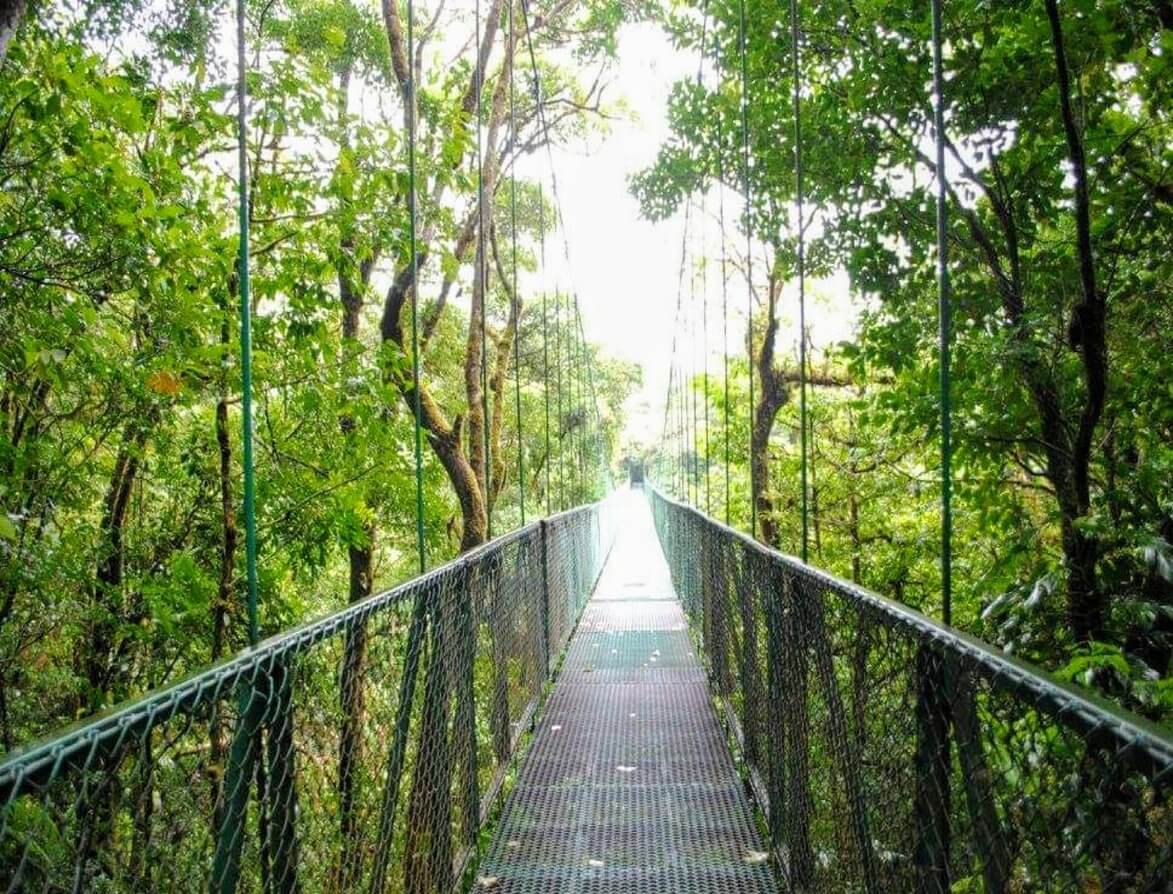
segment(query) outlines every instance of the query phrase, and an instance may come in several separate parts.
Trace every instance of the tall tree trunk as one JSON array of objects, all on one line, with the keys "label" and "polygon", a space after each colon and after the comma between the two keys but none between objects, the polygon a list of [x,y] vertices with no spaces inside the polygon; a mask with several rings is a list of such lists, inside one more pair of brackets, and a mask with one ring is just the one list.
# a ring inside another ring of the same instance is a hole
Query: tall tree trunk
[{"label": "tall tree trunk", "polygon": [[1106,303],[1097,286],[1091,232],[1087,165],[1079,126],[1072,106],[1070,78],[1057,0],[1045,0],[1050,27],[1056,71],[1059,102],[1073,178],[1077,258],[1082,299],[1075,307],[1069,331],[1071,348],[1079,352],[1084,372],[1085,396],[1071,452],[1071,487],[1078,516],[1063,518],[1063,544],[1068,566],[1067,580],[1069,621],[1078,640],[1086,641],[1099,637],[1104,625],[1105,598],[1097,583],[1096,572],[1099,549],[1098,541],[1080,529],[1077,521],[1090,511],[1090,461],[1094,434],[1104,409],[1107,387]]},{"label": "tall tree trunk", "polygon": [[[127,424],[106,492],[94,584],[91,591],[89,645],[83,659],[84,670],[89,689],[86,710],[92,715],[110,703],[117,703],[125,694],[125,686],[115,687],[115,677],[125,646],[116,640],[120,624],[129,623],[123,592],[125,553],[124,535],[131,497],[139,468],[140,458],[157,412],[153,409],[146,412],[146,419],[134,418]],[[77,855],[86,878],[92,872],[101,877],[113,875],[117,868],[108,862],[114,853],[109,843],[114,833],[114,821],[120,789],[114,774],[102,774],[93,795],[80,810]],[[118,756],[110,760],[113,767],[122,757]]]},{"label": "tall tree trunk", "polygon": [[[776,509],[771,491],[770,478],[769,444],[777,414],[790,398],[784,378],[774,365],[778,327],[776,308],[777,296],[782,284],[771,272],[768,284],[767,323],[761,348],[756,357],[760,390],[755,406],[751,434],[751,457],[753,488],[752,498],[756,507],[762,542],[780,549],[780,532],[776,517]],[[749,335],[751,348],[753,337],[752,331]]]},{"label": "tall tree trunk", "polygon": [[[124,535],[131,496],[139,469],[141,454],[156,412],[150,411],[147,422],[137,418],[127,425],[122,444],[116,457],[104,501],[95,578],[91,599],[90,644],[85,661],[87,681],[89,685],[89,712],[96,712],[104,706],[106,693],[113,683],[112,675],[117,627],[125,618],[122,589],[125,562]],[[118,701],[118,695],[114,693],[113,700]]]},{"label": "tall tree trunk", "polygon": [[[488,535],[489,482],[484,453],[484,426],[488,424],[482,406],[480,316],[484,311],[486,256],[478,247],[473,300],[464,365],[467,407],[450,422],[421,379],[419,394],[421,424],[427,433],[427,441],[441,463],[460,503],[462,522],[460,548],[463,552],[484,542]],[[435,234],[435,222],[424,225],[414,271],[410,263],[400,268],[386,294],[380,328],[382,341],[394,343],[409,360],[413,347],[404,329],[403,313],[413,290],[417,288],[416,273],[425,265],[431,253],[428,244]],[[519,35],[509,34],[504,40],[504,62],[493,91],[484,152],[480,169],[486,203],[490,208],[500,173],[501,153],[498,143],[508,90],[509,75]],[[417,116],[411,82],[411,63],[405,51],[403,30],[397,3],[384,0],[381,5],[395,75],[404,104],[405,126],[411,128]],[[473,74],[462,98],[461,107],[466,115],[473,116],[491,53],[498,38],[504,0],[491,0]],[[417,395],[411,375],[394,378],[407,407],[414,412]],[[431,187],[431,202],[439,202],[448,179],[440,176]],[[436,325],[434,317],[426,322],[429,327]]]},{"label": "tall tree trunk", "polygon": [[25,13],[27,5],[27,0],[0,0],[0,60],[3,60],[6,55],[9,44],[19,27]]}]

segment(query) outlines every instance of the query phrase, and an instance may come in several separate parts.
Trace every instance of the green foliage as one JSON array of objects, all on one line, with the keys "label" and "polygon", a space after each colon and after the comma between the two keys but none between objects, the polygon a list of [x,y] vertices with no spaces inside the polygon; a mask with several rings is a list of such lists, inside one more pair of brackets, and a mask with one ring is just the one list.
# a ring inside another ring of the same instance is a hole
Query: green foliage
[{"label": "green foliage", "polygon": [[[0,751],[15,747],[61,724],[187,673],[244,645],[236,240],[234,45],[230,3],[146,4],[131,1],[34,6],[3,62],[0,83],[0,368]],[[404,391],[411,374],[411,355],[385,332],[384,303],[390,281],[408,262],[407,156],[402,103],[380,5],[346,0],[283,0],[249,5],[248,147],[251,201],[254,386],[261,620],[266,635],[404,579],[416,572],[414,420]],[[421,308],[438,312],[423,358],[425,386],[449,421],[466,416],[467,303],[454,299],[441,314],[438,299],[445,276],[458,296],[472,283],[471,257],[454,247],[476,191],[474,131],[462,103],[471,67],[440,58],[466,24],[459,16],[441,21],[417,7],[421,57],[417,173],[421,250],[440,260],[422,261]],[[536,296],[523,295],[522,434],[514,421],[511,367],[502,400],[502,485],[495,529],[499,533],[520,521],[516,450],[534,470],[540,450],[544,370],[531,359],[541,338]],[[602,494],[619,411],[634,376],[587,346],[596,363],[600,418],[593,418],[593,396],[576,384],[564,411],[577,422],[574,449],[591,458],[566,499],[577,502]],[[575,74],[547,58],[546,49],[588,20],[603,29],[576,48],[579,66],[605,66],[627,7],[600,2],[569,11],[534,35],[544,89],[592,101]],[[426,549],[433,564],[451,556],[461,545],[461,506],[432,438],[424,438],[423,486]],[[590,111],[561,116],[548,135],[540,131],[519,58],[517,119],[529,152],[592,127]],[[518,269],[538,266],[538,218],[555,219],[533,182],[518,181]],[[489,198],[505,265],[513,267],[507,178]],[[510,304],[494,271],[488,302],[492,333],[503,332]],[[502,31],[498,31],[485,90],[486,109],[502,73]],[[541,480],[525,483],[528,518],[544,510]]]},{"label": "green foliage", "polygon": [[[1093,264],[1106,311],[1107,394],[1086,461],[1087,498],[1080,497],[1076,437],[1091,404],[1079,317],[1081,290],[1069,147],[1060,108],[1053,39],[1044,4],[946,4],[949,233],[954,300],[953,365],[956,623],[1057,669],[1090,647],[1076,621],[1082,604],[1104,606],[1089,638],[1121,651],[1131,669],[1123,678],[1167,680],[1173,651],[1173,597],[1163,545],[1172,533],[1170,363],[1162,344],[1169,325],[1173,219],[1169,179],[1169,32],[1147,6],[1079,2],[1059,6],[1080,134],[1087,160]],[[847,272],[857,309],[857,334],[848,345],[815,345],[815,362],[838,366],[851,388],[814,390],[812,405],[816,562],[934,614],[939,608],[937,301],[928,6],[875,2],[801,5],[801,91],[808,278]],[[741,190],[738,4],[677,5],[665,24],[679,48],[696,54],[705,30],[706,78],[677,83],[669,102],[670,134],[654,164],[632,178],[631,187],[648,218],[664,219],[696,191]],[[788,8],[746,4],[752,206],[739,222],[766,250],[760,275],[793,279],[796,262],[794,144]],[[778,415],[771,453],[772,495],[786,548],[796,549],[799,486],[794,399]],[[1127,687],[1093,675],[1085,681],[1128,700]],[[1166,717],[1158,695],[1139,700],[1148,712]],[[745,506],[748,470],[735,476]],[[720,384],[708,396],[720,419]],[[741,464],[748,433],[734,439]],[[734,415],[746,417],[744,385]],[[793,371],[796,357],[778,359]]]}]

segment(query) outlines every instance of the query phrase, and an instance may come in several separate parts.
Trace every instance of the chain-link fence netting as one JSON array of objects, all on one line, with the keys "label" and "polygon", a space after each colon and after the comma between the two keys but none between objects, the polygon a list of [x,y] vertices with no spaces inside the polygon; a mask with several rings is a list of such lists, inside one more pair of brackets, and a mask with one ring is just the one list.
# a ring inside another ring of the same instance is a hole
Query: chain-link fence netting
[{"label": "chain-link fence netting", "polygon": [[656,526],[691,625],[701,641],[715,698],[727,714],[768,825],[771,847],[785,882],[795,891],[859,892],[1173,892],[1173,740],[1153,726],[908,608],[808,567],[649,489]]},{"label": "chain-link fence netting", "polygon": [[270,640],[208,670],[6,757],[0,765],[0,889],[11,892],[278,891],[448,892],[476,854],[483,826],[554,667],[605,559],[611,535],[605,509],[599,505],[570,511],[511,533],[411,582]]}]

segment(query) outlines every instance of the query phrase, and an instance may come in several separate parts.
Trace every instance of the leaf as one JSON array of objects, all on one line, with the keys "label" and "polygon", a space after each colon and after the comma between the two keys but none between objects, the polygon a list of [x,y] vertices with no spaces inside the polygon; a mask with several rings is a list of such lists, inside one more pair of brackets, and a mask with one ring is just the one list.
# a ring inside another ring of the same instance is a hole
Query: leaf
[{"label": "leaf", "polygon": [[147,384],[148,388],[158,394],[175,397],[181,392],[182,388],[179,378],[172,372],[168,370],[157,370],[148,375]]},{"label": "leaf", "polygon": [[17,528],[9,516],[0,514],[0,537],[11,541],[15,541],[18,535]]}]

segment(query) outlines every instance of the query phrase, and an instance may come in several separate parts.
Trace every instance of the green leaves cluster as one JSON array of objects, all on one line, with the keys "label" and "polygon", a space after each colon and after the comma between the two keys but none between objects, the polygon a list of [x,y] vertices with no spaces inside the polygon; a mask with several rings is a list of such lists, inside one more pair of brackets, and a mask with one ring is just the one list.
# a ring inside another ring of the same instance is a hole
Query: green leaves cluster
[{"label": "green leaves cluster", "polygon": [[[1173,415],[1165,341],[1173,280],[1173,138],[1168,119],[1173,24],[1158,5],[1078,2],[1058,6],[1077,131],[1085,159],[1096,298],[1106,309],[1107,389],[1102,408],[1095,408],[1083,315],[1072,153],[1061,110],[1054,32],[1043,3],[946,3],[945,46],[949,242],[954,312],[952,397],[955,429],[956,617],[962,625],[1057,668],[1078,654],[1120,654],[1136,679],[1167,679],[1173,654],[1172,591],[1152,548],[1173,533],[1173,492],[1169,488]],[[938,392],[933,145],[928,4],[853,2],[799,3],[801,117],[808,277],[847,271],[858,308],[858,334],[848,345],[815,345],[816,361],[840,368],[851,389],[816,389],[813,404],[815,488],[822,538],[821,561],[845,573],[853,556],[864,583],[932,611],[937,604]],[[737,2],[679,5],[666,24],[680,48],[696,54],[705,32],[705,78],[676,85],[670,104],[672,132],[655,164],[632,179],[632,189],[650,218],[666,217],[696,191],[743,189]],[[765,273],[793,279],[796,259],[794,140],[788,8],[746,3],[751,206],[738,221],[766,254]],[[795,545],[796,449],[782,433],[795,424],[789,405],[777,417],[774,486],[789,549]],[[851,494],[858,504],[860,544],[852,545]],[[1091,429],[1090,449],[1080,457],[1080,427]],[[1160,699],[1144,697],[1138,704],[1161,715]]]}]

